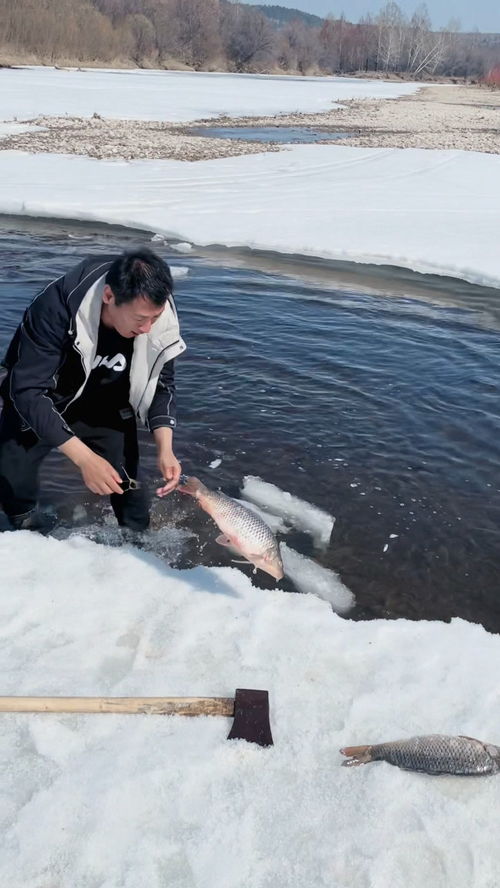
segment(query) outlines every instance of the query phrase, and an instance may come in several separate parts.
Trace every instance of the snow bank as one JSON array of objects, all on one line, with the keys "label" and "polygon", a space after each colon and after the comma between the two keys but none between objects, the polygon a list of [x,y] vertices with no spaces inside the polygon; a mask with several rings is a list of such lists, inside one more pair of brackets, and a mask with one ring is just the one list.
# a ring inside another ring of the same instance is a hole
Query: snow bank
[{"label": "snow bank", "polygon": [[291,888],[345,886],[351,888],[421,887],[488,888],[496,884],[500,861],[495,813],[500,805],[500,778],[431,778],[376,764],[352,770],[340,767],[342,746],[429,732],[464,733],[494,742],[500,741],[497,713],[500,640],[479,627],[455,619],[452,624],[376,621],[359,624],[341,619],[316,597],[256,589],[240,571],[228,568],[175,572],[150,553],[104,547],[78,537],[64,542],[21,533],[0,535],[0,651],[1,693],[13,695],[232,695],[238,686],[269,689],[274,747],[265,749],[226,740],[230,720],[107,715],[1,715],[0,745],[3,769],[0,797],[0,883],[11,888],[88,888],[94,886],[133,888]]},{"label": "snow bank", "polygon": [[421,272],[451,275],[479,284],[500,286],[497,235],[500,225],[500,156],[452,151],[370,149],[315,145],[293,147],[282,152],[187,163],[180,161],[104,162],[76,156],[27,155],[20,152],[0,152],[0,213],[55,217],[114,223],[150,230],[205,246],[213,244],[376,264],[391,264]]},{"label": "snow bank", "polygon": [[43,67],[27,67],[20,69],[0,69],[0,120],[33,118],[41,115],[56,116],[90,117],[95,113],[111,119],[159,120],[171,122],[186,122],[225,115],[234,117],[282,114],[296,111],[321,112],[331,109],[336,101],[368,97],[391,98],[416,93],[420,85],[343,78],[265,77],[229,74],[125,70],[59,70]]},{"label": "snow bank", "polygon": [[245,476],[241,490],[242,497],[276,516],[280,516],[288,525],[310,534],[318,548],[325,548],[329,543],[335,520],[332,516],[315,506],[255,476]]}]

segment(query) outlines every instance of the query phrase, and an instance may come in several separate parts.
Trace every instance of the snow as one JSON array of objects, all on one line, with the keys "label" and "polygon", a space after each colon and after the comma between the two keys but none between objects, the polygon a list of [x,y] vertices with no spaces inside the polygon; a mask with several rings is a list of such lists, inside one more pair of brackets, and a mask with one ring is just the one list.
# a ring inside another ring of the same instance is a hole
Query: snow
[{"label": "snow", "polygon": [[379,764],[351,770],[341,767],[340,747],[431,732],[464,733],[495,743],[500,739],[497,714],[499,640],[480,627],[456,619],[449,624],[401,621],[348,622],[332,613],[330,606],[314,597],[259,589],[234,567],[176,572],[151,553],[105,547],[76,536],[66,542],[21,532],[0,534],[0,666],[3,695],[232,696],[238,686],[268,689],[275,746],[268,749],[226,740],[230,719],[110,715],[1,714],[0,749],[4,764],[0,800],[0,882],[10,888],[87,888],[93,886],[136,888],[214,888],[385,887],[389,884],[418,888],[427,883],[440,888],[487,888],[496,884],[500,861],[494,813],[500,804],[499,778],[431,778]]},{"label": "snow", "polygon": [[17,135],[23,133],[31,131],[39,131],[43,130],[43,127],[27,124],[21,124],[14,122],[10,123],[0,122],[0,139],[13,135]]},{"label": "snow", "polygon": [[283,490],[278,487],[255,476],[245,476],[241,492],[243,498],[276,516],[281,516],[287,524],[311,535],[316,547],[325,549],[329,543],[335,520],[332,516],[315,506]]},{"label": "snow", "polygon": [[186,163],[173,161],[106,162],[75,156],[30,155],[11,151],[0,152],[0,213],[67,218],[115,223],[153,231],[205,246],[215,244],[358,262],[395,265],[426,273],[449,275],[479,284],[500,286],[497,234],[500,227],[500,156],[465,152],[409,149],[372,149],[314,145],[296,146],[281,152]]},{"label": "snow", "polygon": [[123,70],[57,70],[53,68],[27,67],[20,69],[0,69],[0,120],[31,119],[40,115],[91,117],[94,113],[113,119],[159,120],[171,122],[186,122],[226,115],[233,117],[282,114],[296,111],[323,112],[335,107],[336,101],[365,97],[393,98],[414,93],[420,88],[418,84],[336,78],[251,77],[232,74]]}]

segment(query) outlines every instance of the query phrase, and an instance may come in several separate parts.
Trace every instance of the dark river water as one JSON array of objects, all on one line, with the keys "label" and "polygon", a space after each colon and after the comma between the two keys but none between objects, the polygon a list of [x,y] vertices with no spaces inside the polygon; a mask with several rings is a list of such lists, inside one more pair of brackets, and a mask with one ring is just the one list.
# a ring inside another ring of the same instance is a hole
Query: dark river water
[{"label": "dark river water", "polygon": [[[337,572],[358,599],[353,618],[394,617],[449,619],[457,615],[500,631],[500,291],[480,289],[449,279],[421,278],[389,269],[379,271],[225,252],[179,254],[166,246],[154,245],[171,264],[189,270],[175,281],[177,301],[188,352],[177,362],[179,424],[175,448],[184,470],[235,496],[245,475],[256,475],[337,517],[330,547],[316,559]],[[80,225],[4,219],[0,225],[0,350],[2,354],[26,306],[38,289],[88,253],[112,251],[151,242],[151,234]],[[75,468],[58,453],[48,459],[43,469],[41,504],[55,513],[59,527],[109,527],[109,506],[86,491]],[[154,527],[186,531],[172,560],[179,565],[228,563],[228,554],[212,543],[216,528],[187,498],[174,494],[154,507]],[[149,434],[142,434],[145,471],[153,489],[158,478]],[[288,542],[304,555],[312,554],[310,539],[296,532]],[[255,581],[266,585],[260,574]]]}]

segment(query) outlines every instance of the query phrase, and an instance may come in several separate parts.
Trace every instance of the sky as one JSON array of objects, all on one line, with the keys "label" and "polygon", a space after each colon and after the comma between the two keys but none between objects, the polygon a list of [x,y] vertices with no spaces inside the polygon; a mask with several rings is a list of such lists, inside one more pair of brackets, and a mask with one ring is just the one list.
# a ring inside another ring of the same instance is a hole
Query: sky
[{"label": "sky", "polygon": [[[500,3],[496,0],[477,0],[473,3],[468,0],[428,0],[427,4],[433,24],[436,28],[445,27],[452,18],[458,18],[461,23],[461,31],[467,31],[478,29],[483,32],[500,33]],[[385,4],[384,0],[258,0],[266,5],[279,5],[300,10],[321,16],[331,13],[338,16],[343,11],[348,20],[358,21],[361,16],[367,13],[376,14]],[[399,7],[407,14],[411,15],[421,0],[398,0]]]}]

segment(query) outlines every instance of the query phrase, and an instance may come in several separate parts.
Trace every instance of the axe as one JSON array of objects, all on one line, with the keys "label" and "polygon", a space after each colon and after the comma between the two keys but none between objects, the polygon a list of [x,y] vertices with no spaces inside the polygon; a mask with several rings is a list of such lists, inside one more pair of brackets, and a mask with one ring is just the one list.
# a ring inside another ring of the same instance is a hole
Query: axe
[{"label": "axe", "polygon": [[217,715],[233,718],[233,723],[227,739],[241,739],[263,746],[272,746],[273,742],[270,726],[268,692],[263,690],[237,689],[234,698],[210,697],[0,697],[0,712],[33,713],[116,713],[196,716],[201,715],[210,716]]}]

